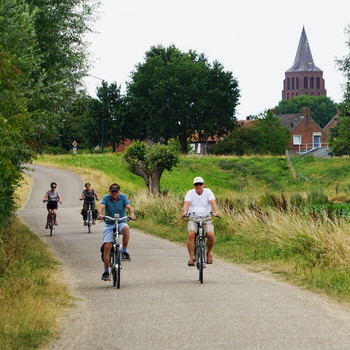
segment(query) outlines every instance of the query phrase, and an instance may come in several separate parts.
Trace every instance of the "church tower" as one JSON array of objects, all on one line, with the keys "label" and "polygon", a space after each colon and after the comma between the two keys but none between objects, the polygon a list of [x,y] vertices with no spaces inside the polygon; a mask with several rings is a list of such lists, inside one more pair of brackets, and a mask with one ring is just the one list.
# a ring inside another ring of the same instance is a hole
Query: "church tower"
[{"label": "church tower", "polygon": [[317,67],[314,63],[308,41],[304,27],[303,28],[293,66],[285,72],[285,78],[283,82],[282,99],[286,99],[288,100],[296,96],[303,95],[315,96],[326,95],[325,82],[323,78],[323,71]]}]

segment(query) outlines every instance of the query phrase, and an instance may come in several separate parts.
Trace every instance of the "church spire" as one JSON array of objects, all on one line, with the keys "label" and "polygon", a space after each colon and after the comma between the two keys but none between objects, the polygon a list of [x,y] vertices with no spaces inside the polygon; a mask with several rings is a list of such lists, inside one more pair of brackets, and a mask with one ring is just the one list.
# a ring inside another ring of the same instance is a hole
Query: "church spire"
[{"label": "church spire", "polygon": [[321,71],[314,63],[310,48],[305,30],[305,28],[303,27],[297,51],[293,65],[290,69],[287,70],[287,72],[305,72],[309,71],[312,72]]}]

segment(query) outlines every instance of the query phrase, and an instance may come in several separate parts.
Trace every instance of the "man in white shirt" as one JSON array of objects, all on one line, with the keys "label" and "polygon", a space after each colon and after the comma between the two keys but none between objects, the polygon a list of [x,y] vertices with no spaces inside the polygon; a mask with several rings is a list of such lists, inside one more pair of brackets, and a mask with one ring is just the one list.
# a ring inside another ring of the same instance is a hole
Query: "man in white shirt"
[{"label": "man in white shirt", "polygon": [[183,216],[186,216],[188,212],[190,218],[187,227],[188,231],[188,238],[187,245],[190,258],[188,262],[188,266],[194,266],[194,240],[198,225],[198,220],[195,219],[195,216],[209,216],[204,221],[203,228],[207,238],[207,264],[213,263],[211,251],[214,245],[215,240],[214,233],[214,227],[210,215],[211,210],[213,211],[215,216],[219,216],[218,210],[215,197],[212,191],[206,187],[202,177],[195,177],[193,181],[194,189],[188,191],[185,197],[183,212]]}]

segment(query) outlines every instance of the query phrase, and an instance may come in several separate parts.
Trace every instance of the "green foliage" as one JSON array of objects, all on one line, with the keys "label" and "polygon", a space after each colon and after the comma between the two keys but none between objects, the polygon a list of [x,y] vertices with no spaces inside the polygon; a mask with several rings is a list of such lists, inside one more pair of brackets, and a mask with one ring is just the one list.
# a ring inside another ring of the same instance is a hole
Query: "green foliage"
[{"label": "green foliage", "polygon": [[274,117],[271,111],[266,111],[261,118],[253,120],[247,127],[242,126],[232,131],[230,135],[218,142],[218,144],[209,149],[208,153],[217,154],[245,155],[257,154],[261,155],[268,154],[277,155],[284,154],[290,139],[290,132],[286,127],[282,127],[278,119]]},{"label": "green foliage", "polygon": [[314,204],[327,204],[330,202],[327,195],[326,195],[322,189],[323,188],[311,188],[307,195],[306,203],[309,204],[313,205]]},{"label": "green foliage", "polygon": [[329,140],[329,146],[333,155],[337,156],[350,155],[350,116],[340,116],[338,123],[335,127],[331,129]]},{"label": "green foliage", "polygon": [[160,143],[149,146],[146,143],[137,141],[132,145],[126,148],[123,157],[129,164],[130,171],[144,179],[147,187],[150,192],[160,192],[160,179],[164,170],[170,171],[177,165],[179,158],[178,152],[175,147],[165,145]]},{"label": "green foliage", "polygon": [[301,112],[302,107],[309,107],[311,112],[311,116],[314,121],[323,129],[329,121],[336,115],[337,111],[337,106],[329,97],[325,96],[314,96],[300,95],[287,100],[281,100],[275,108],[278,114],[292,114]]},{"label": "green foliage", "polygon": [[348,54],[341,59],[337,59],[336,62],[340,71],[341,71],[346,79],[345,87],[344,92],[344,98],[340,105],[341,114],[344,116],[350,116],[350,24],[348,24],[345,29],[345,34],[347,35],[347,39],[346,43],[349,50]]},{"label": "green foliage", "polygon": [[235,126],[235,108],[238,102],[239,94],[238,83],[231,72],[224,71],[223,66],[216,61],[210,65],[204,55],[191,51],[183,53],[173,45],[166,48],[158,46],[150,49],[146,54],[146,59],[144,63],[139,63],[131,75],[132,80],[127,87],[126,103],[127,119],[131,121],[132,125],[136,124],[134,138],[141,139],[147,138],[157,142],[165,142],[173,138],[178,138],[183,153],[187,153],[188,147],[188,139],[195,137],[202,139],[215,135],[222,135]]},{"label": "green foliage", "polygon": [[30,131],[31,125],[28,113],[27,113],[25,101],[19,90],[20,82],[20,76],[15,68],[9,55],[0,52],[0,126],[0,226],[4,219],[13,213],[15,209],[14,198],[14,192],[16,187],[22,176],[22,164],[31,159],[31,153],[27,143],[27,133]]}]

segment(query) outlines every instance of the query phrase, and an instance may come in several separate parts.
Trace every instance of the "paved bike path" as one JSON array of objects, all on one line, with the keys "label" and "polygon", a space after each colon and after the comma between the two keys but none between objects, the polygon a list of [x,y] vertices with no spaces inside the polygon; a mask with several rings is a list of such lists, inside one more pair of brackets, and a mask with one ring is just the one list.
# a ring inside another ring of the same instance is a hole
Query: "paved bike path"
[{"label": "paved bike path", "polygon": [[[350,315],[349,311],[316,295],[259,274],[250,273],[239,267],[214,259],[214,264],[204,270],[204,284],[199,284],[197,270],[186,266],[188,258],[185,246],[169,242],[143,233],[131,228],[129,251],[133,261],[124,263],[121,278],[121,289],[112,288],[111,283],[100,281],[103,267],[99,252],[102,236],[102,223],[92,227],[92,233],[88,234],[79,213],[81,205],[78,199],[83,189],[83,180],[78,176],[66,171],[34,165],[33,188],[29,200],[19,214],[20,218],[32,228],[51,248],[62,264],[62,271],[72,293],[77,299],[77,307],[71,310],[62,323],[59,338],[49,345],[48,349],[143,349],[203,349],[350,349]],[[46,212],[42,199],[51,181],[56,181],[63,200],[58,212],[58,225],[51,238],[44,228]]]}]

